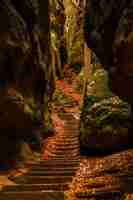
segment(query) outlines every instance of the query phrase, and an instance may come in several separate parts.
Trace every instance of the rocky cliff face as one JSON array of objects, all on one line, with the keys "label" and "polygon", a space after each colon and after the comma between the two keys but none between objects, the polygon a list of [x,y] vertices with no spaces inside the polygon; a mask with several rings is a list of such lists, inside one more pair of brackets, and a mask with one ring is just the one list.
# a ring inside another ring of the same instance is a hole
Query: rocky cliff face
[{"label": "rocky cliff face", "polygon": [[93,153],[98,154],[102,153],[106,154],[122,150],[128,148],[132,146],[132,132],[133,128],[132,123],[131,108],[128,103],[123,101],[119,97],[114,95],[110,90],[108,86],[108,73],[98,64],[93,70],[90,81],[87,86],[87,89],[84,103],[81,116],[81,129],[80,134],[81,152],[86,155]]},{"label": "rocky cliff face", "polygon": [[[95,79],[95,74],[93,74],[93,79],[87,94],[86,102],[85,102],[81,118],[81,128],[80,141],[81,147],[86,154],[86,159],[82,159],[80,167],[70,187],[70,191],[66,192],[66,199],[76,200],[79,199],[101,200],[105,199],[116,200],[128,200],[133,198],[133,177],[132,172],[133,168],[132,139],[132,115],[131,110],[128,104],[120,99],[120,97],[132,104],[133,102],[133,96],[131,91],[131,87],[133,83],[132,75],[133,63],[132,61],[133,55],[132,51],[133,47],[132,33],[133,1],[106,1],[86,0],[85,28],[84,26],[86,41],[88,45],[96,54],[100,59],[102,65],[109,73],[109,79],[105,76],[101,76]],[[107,153],[112,154],[104,156],[100,153],[100,157],[94,158],[87,157],[91,153],[90,148],[97,149],[96,156],[98,156],[102,148],[105,154]],[[108,81],[110,81],[110,86],[113,92],[119,96],[115,96],[110,92],[108,93],[109,88],[107,86]],[[98,87],[102,86],[102,90],[96,90],[96,85],[98,82]],[[119,150],[119,154],[115,152]],[[97,75],[101,75],[98,72]],[[104,75],[108,75],[105,72]]]},{"label": "rocky cliff face", "polygon": [[92,48],[100,59],[104,67],[106,67],[109,72],[111,82],[110,85],[113,91],[121,97],[125,99],[132,104],[133,98],[131,91],[129,89],[133,82],[132,75],[133,67],[133,62],[132,58],[133,56],[132,52],[133,46],[133,38],[132,40],[133,27],[132,23],[133,23],[133,0],[128,1],[128,2],[124,0],[115,2],[114,0],[110,0],[109,2],[103,1],[98,1],[90,0],[86,1],[85,18],[85,24],[84,28],[86,41],[89,47]]},{"label": "rocky cliff face", "polygon": [[[20,0],[19,2],[15,0],[2,0],[0,3],[0,69],[0,91],[1,95],[0,100],[0,111],[1,115],[0,124],[0,142],[4,141],[4,145],[0,145],[0,160],[9,157],[13,157],[9,154],[14,154],[18,145],[21,140],[32,140],[34,131],[44,123],[45,118],[44,109],[47,105],[47,101],[43,102],[47,94],[46,86],[49,79],[48,69],[49,67],[49,28],[48,5],[48,1],[38,0]],[[12,147],[12,153],[9,151]]]},{"label": "rocky cliff face", "polygon": [[74,65],[78,64],[83,65],[83,53],[84,47],[83,28],[83,16],[84,14],[83,1],[65,0],[63,0],[64,4],[66,17],[65,26],[65,36],[67,45],[68,57],[68,63],[72,65]]}]

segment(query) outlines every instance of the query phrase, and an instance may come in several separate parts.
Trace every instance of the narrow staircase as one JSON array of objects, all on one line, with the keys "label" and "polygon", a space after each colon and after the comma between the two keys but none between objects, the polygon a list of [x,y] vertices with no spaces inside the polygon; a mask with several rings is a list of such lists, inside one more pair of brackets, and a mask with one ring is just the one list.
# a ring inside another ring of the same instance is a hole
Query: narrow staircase
[{"label": "narrow staircase", "polygon": [[10,186],[6,186],[1,190],[0,195],[0,200],[64,200],[64,191],[68,190],[68,186],[72,181],[74,175],[79,166],[80,157],[79,148],[79,142],[78,138],[79,133],[79,129],[78,127],[79,121],[75,119],[71,113],[67,114],[67,112],[64,116],[64,131],[58,132],[50,139],[43,155],[43,159],[37,162],[33,162],[25,163],[25,167],[29,169],[23,176],[15,177],[9,177],[17,184]]}]

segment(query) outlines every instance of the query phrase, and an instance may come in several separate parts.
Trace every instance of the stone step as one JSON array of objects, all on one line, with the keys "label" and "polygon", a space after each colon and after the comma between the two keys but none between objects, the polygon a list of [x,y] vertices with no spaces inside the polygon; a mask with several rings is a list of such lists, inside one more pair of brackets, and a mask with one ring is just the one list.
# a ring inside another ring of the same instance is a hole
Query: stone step
[{"label": "stone step", "polygon": [[63,153],[59,151],[55,152],[53,151],[52,153],[52,150],[49,154],[49,156],[52,156],[54,158],[59,158],[57,159],[64,158],[65,159],[69,157],[69,159],[72,158],[77,158],[78,155],[79,157],[79,152],[76,148],[75,152],[74,150],[63,152]]},{"label": "stone step", "polygon": [[79,125],[75,124],[72,124],[70,121],[69,124],[65,124],[64,128],[65,130],[65,134],[67,130],[71,130],[70,131],[71,134],[73,129],[74,130],[74,134],[77,132],[79,132]]},{"label": "stone step", "polygon": [[64,149],[75,149],[73,148],[77,149],[75,148],[80,148],[80,143],[78,142],[74,144],[72,143],[66,142],[62,142],[61,146],[60,143],[60,142],[55,143],[57,142],[53,143],[48,147],[53,148],[59,149],[57,148]]},{"label": "stone step", "polygon": [[30,191],[35,191],[50,190],[59,191],[63,191],[68,189],[68,185],[71,183],[67,182],[69,183],[64,183],[60,184],[62,183],[51,184],[53,183],[49,184],[51,183],[43,184],[19,184],[10,186],[6,186],[1,190],[4,192],[15,192]]},{"label": "stone step", "polygon": [[67,149],[65,148],[70,149],[75,149],[73,148],[77,149],[75,148],[80,148],[80,145],[78,141],[76,144],[68,143],[70,144],[68,144],[64,142],[61,146],[58,142],[55,146],[55,148],[58,149],[58,148],[63,149]]},{"label": "stone step", "polygon": [[[52,148],[51,146],[51,150],[53,150],[56,154],[58,152],[64,154],[62,153],[69,152],[67,153],[72,152],[79,151],[80,149],[78,145],[76,146],[78,147],[70,146],[72,147],[68,146],[69,147],[65,146],[67,147],[61,146],[57,146]],[[50,150],[48,147],[47,150],[49,149]]]},{"label": "stone step", "polygon": [[78,139],[79,133],[77,134],[78,133],[73,133],[72,131],[71,135],[69,131],[69,134],[64,133],[66,134],[64,135],[60,135],[62,134],[58,135],[58,138],[56,136],[55,139],[62,139],[62,138],[69,139],[73,139],[71,140],[75,139]]},{"label": "stone step", "polygon": [[[72,136],[77,135],[78,132],[79,134],[79,128],[75,125],[71,125],[69,124],[68,126],[68,124],[64,126],[65,134],[62,134],[62,132],[58,133],[58,135],[66,136],[68,132],[68,135]],[[69,129],[69,133],[68,131]]]},{"label": "stone step", "polygon": [[58,176],[53,175],[55,176],[27,176],[15,177],[9,178],[13,181],[18,184],[40,184],[55,183],[64,183],[72,181],[72,176],[67,176],[61,175],[63,176],[59,175],[61,176],[57,175]]},{"label": "stone step", "polygon": [[67,155],[57,155],[53,154],[49,155],[50,160],[51,159],[54,159],[55,157],[59,159],[66,160],[67,160],[73,157],[74,158],[79,158],[79,153],[75,154],[69,155],[71,154]]},{"label": "stone step", "polygon": [[[68,129],[69,130],[69,134],[71,134],[74,133],[72,134],[79,133],[79,129],[76,124],[75,127],[72,123],[72,125],[70,124],[68,125],[67,125],[64,127],[65,131],[65,133],[67,133]],[[65,135],[66,135],[66,134],[65,134]]]},{"label": "stone step", "polygon": [[79,157],[79,152],[77,149],[76,151],[70,150],[72,151],[68,151],[61,153],[63,152],[58,151],[56,152],[52,151],[49,153],[50,154],[48,155],[53,157],[54,155],[54,158],[58,158],[58,159],[63,157],[65,160],[67,156],[68,157],[70,158],[68,159],[73,158],[77,158],[78,155]]},{"label": "stone step", "polygon": [[52,150],[56,152],[57,151],[61,151],[61,153],[65,152],[66,151],[71,151],[76,150],[74,151],[79,150],[80,150],[80,146],[79,145],[75,146],[71,146],[73,145],[69,146],[70,145],[63,146],[56,145],[56,146],[47,147],[45,151],[48,151],[49,149],[49,152]]},{"label": "stone step", "polygon": [[[68,160],[70,157],[64,157],[66,158],[63,157],[59,157],[57,158],[64,159]],[[53,159],[53,156],[49,156],[50,159]],[[74,156],[78,158],[78,154],[77,156]],[[65,168],[65,167],[64,166],[64,168]]]},{"label": "stone step", "polygon": [[[64,160],[64,162],[68,160],[73,157],[73,158],[77,158],[77,160],[80,156],[79,153],[72,154],[60,155],[56,155],[51,153],[49,156],[50,159],[54,159],[56,156],[57,159]],[[70,164],[71,166],[71,163]],[[64,167],[65,167],[65,166],[64,165]]]},{"label": "stone step", "polygon": [[[79,136],[78,135],[72,136],[67,136],[69,135],[63,136],[59,135],[61,136],[57,136],[59,137],[55,139],[52,141],[56,141],[59,140],[57,141],[64,140],[73,141],[73,142],[78,140],[79,138]],[[52,137],[52,139],[53,139],[53,138]]]},{"label": "stone step", "polygon": [[[53,164],[48,163],[44,164],[41,164],[42,166],[46,165],[44,166],[52,166],[50,167],[55,166],[65,167],[67,166],[71,167],[69,166],[73,167],[79,165],[80,160],[80,156],[78,159],[77,157],[75,158],[71,157],[69,160],[65,158],[61,159],[56,159],[60,162],[55,162],[54,163],[55,159],[56,158],[52,158],[49,160],[54,161],[50,163],[52,163]],[[71,160],[72,158],[76,160],[76,162],[71,162]]]},{"label": "stone step", "polygon": [[52,141],[48,144],[50,145],[54,145],[65,146],[69,145],[67,146],[71,145],[69,146],[73,145],[76,146],[78,143],[78,146],[80,142],[78,141],[80,140],[75,139],[74,141],[70,140],[63,139],[59,139],[55,141]]},{"label": "stone step", "polygon": [[49,146],[50,148],[53,147],[55,148],[56,146],[65,147],[74,146],[75,148],[78,144],[79,147],[80,143],[79,141],[72,142],[74,141],[67,141],[63,139],[62,141],[54,141],[50,142],[48,146],[47,145],[47,149]]},{"label": "stone step", "polygon": [[[75,145],[79,144],[79,140],[76,138],[72,140],[73,139],[64,138],[66,139],[62,138],[59,138],[59,139],[51,141],[50,143],[51,145],[54,144],[52,145],[60,144],[62,146],[62,143],[65,145]],[[60,142],[61,142],[61,143],[60,143]]]},{"label": "stone step", "polygon": [[[80,134],[79,134],[78,130],[76,133],[75,130],[71,130],[73,131],[71,133],[69,129],[67,131],[66,129],[65,135],[60,135],[62,134],[58,135],[58,138],[68,138],[73,139],[77,138],[78,139]],[[57,140],[57,137],[56,138]]]},{"label": "stone step", "polygon": [[1,192],[0,195],[0,200],[63,200],[64,198],[64,192],[62,191],[57,191],[49,190],[47,191],[31,191],[25,192],[27,191],[23,192]]},{"label": "stone step", "polygon": [[41,166],[39,167],[32,167],[30,170],[30,172],[34,172],[39,171],[39,172],[43,171],[41,172],[46,171],[52,172],[55,171],[60,171],[61,172],[65,170],[70,171],[74,171],[78,169],[78,166],[74,167],[76,166],[72,167],[70,166],[60,167],[61,166],[58,167],[54,166],[56,167],[50,166],[52,167],[44,167],[46,166],[42,167]]},{"label": "stone step", "polygon": [[79,123],[76,123],[72,121],[71,121],[64,123],[64,128],[66,131],[66,128],[71,127],[71,128],[75,128],[75,130],[78,130],[79,126]]},{"label": "stone step", "polygon": [[78,130],[79,124],[72,121],[68,121],[70,122],[66,122],[64,125],[65,128],[69,127],[73,128],[74,126],[75,130]]},{"label": "stone step", "polygon": [[60,152],[63,154],[64,152],[77,151],[78,150],[79,152],[80,148],[78,145],[77,147],[71,146],[72,147],[68,146],[64,147],[65,146],[58,146],[58,145],[55,147],[48,147],[46,150],[50,152],[52,151],[56,152],[55,153],[59,151]]},{"label": "stone step", "polygon": [[77,166],[79,163],[79,159],[73,160],[58,159],[53,159],[49,160],[43,160],[39,162],[29,162],[25,163],[25,167],[37,167],[42,166],[40,167],[46,166],[44,167],[49,166],[54,166],[52,167],[57,166],[55,167],[59,166],[57,167],[61,166],[59,167],[70,166],[68,167],[72,166],[70,167],[75,166]]},{"label": "stone step", "polygon": [[50,150],[51,149],[52,149],[56,151],[57,150],[63,151],[62,152],[62,153],[67,150],[67,151],[76,150],[80,149],[79,145],[75,146],[70,145],[72,146],[67,145],[65,146],[56,145],[54,146],[48,147],[46,148]]},{"label": "stone step", "polygon": [[[61,156],[59,156],[56,158],[64,160],[65,158],[67,160],[71,158],[69,157],[73,157],[72,156],[68,157],[64,156],[65,157]],[[55,156],[50,155],[49,157],[50,159],[54,159]],[[79,158],[79,155],[75,155],[77,156],[73,156],[75,158]],[[65,169],[65,166],[64,167]]]},{"label": "stone step", "polygon": [[65,137],[73,137],[71,136],[75,137],[79,136],[79,130],[75,130],[76,128],[67,127],[65,130]]},{"label": "stone step", "polygon": [[71,160],[61,159],[51,159],[47,160],[44,160],[46,161],[39,163],[37,163],[33,162],[35,163],[30,163],[30,162],[25,164],[25,168],[27,166],[28,167],[42,166],[40,167],[48,166],[59,166],[57,167],[61,166],[59,167],[66,166],[70,166],[68,167],[73,166],[80,164],[79,163],[80,159],[75,159],[75,161]]},{"label": "stone step", "polygon": [[59,175],[63,176],[61,175],[68,176],[74,176],[75,174],[74,170],[68,171],[64,169],[64,171],[58,171],[60,170],[56,171],[55,170],[53,171],[30,171],[24,175],[27,176],[58,176],[56,175],[61,176]]},{"label": "stone step", "polygon": [[[40,166],[47,164],[45,165],[49,164],[53,165],[53,164],[57,165],[55,164],[59,165],[57,164],[62,164],[62,161],[58,160],[59,159],[49,160],[51,159],[47,160],[41,159],[38,161],[28,161],[23,164],[28,165],[34,165],[32,166],[37,165],[42,165]],[[75,159],[71,159],[65,162],[66,164],[75,163],[73,164],[78,163],[79,163],[79,160]]]},{"label": "stone step", "polygon": [[[74,124],[78,125],[79,124],[79,120],[76,120],[73,115],[71,119],[70,118],[66,120],[66,124],[70,123],[71,124],[73,125]],[[67,117],[68,116],[64,116],[65,120]]]},{"label": "stone step", "polygon": [[[69,155],[73,156],[69,158],[72,159],[70,158],[77,159],[73,157],[74,155],[78,153],[78,155],[80,151],[78,150],[80,149],[78,149],[64,150],[63,152],[59,149],[60,150],[56,149],[58,150],[53,151],[55,150],[50,150],[52,151],[48,153],[50,156],[51,152],[53,156],[53,154],[56,156],[60,155],[65,156],[71,156]],[[58,158],[56,157],[55,157],[56,159]]]}]

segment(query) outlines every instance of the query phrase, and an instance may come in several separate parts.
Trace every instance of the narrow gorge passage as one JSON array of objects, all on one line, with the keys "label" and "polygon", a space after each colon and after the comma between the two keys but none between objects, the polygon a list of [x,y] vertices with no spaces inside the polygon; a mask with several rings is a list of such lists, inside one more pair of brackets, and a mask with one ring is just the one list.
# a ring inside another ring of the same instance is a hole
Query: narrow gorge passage
[{"label": "narrow gorge passage", "polygon": [[[75,102],[76,106],[70,105],[70,104],[65,107],[59,108],[64,111],[62,118],[60,116],[60,112],[55,110],[52,114],[53,123],[55,128],[56,133],[51,137],[48,138],[47,142],[44,146],[44,151],[41,160],[37,162],[31,162],[25,163],[26,173],[20,176],[13,176],[9,178],[15,183],[15,185],[7,186],[3,187],[0,193],[0,200],[11,200],[15,199],[24,200],[45,200],[43,199],[50,200],[64,200],[64,191],[68,190],[74,176],[79,166],[80,160],[79,134],[79,101],[80,95],[74,92],[71,87],[62,81],[57,81],[57,87],[68,96],[72,96],[73,101]],[[73,98],[77,96],[79,98]],[[75,119],[75,115],[77,116]]]},{"label": "narrow gorge passage", "polygon": [[103,0],[2,0],[0,2],[0,200],[133,200],[133,94],[131,89],[133,84],[133,0],[108,1]]}]

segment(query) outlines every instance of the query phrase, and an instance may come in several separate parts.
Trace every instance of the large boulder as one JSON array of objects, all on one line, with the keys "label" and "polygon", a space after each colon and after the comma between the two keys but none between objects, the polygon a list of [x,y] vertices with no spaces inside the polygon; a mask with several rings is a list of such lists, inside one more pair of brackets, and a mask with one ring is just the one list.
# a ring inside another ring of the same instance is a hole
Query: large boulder
[{"label": "large boulder", "polygon": [[21,147],[22,142],[27,142],[32,146],[30,147],[36,146],[36,150],[40,146],[41,149],[41,141],[39,141],[39,135],[33,130],[37,129],[41,131],[42,127],[42,120],[40,116],[38,115],[37,108],[35,108],[35,104],[32,103],[27,101],[26,100],[19,91],[14,88],[7,88],[0,91],[1,98],[0,101],[0,114],[1,112],[0,119],[0,160],[13,159],[14,159],[17,154],[18,154]]},{"label": "large boulder", "polygon": [[85,154],[98,153],[107,153],[121,150],[122,149],[128,147],[132,144],[132,126],[131,107],[125,102],[111,92],[108,86],[108,73],[99,65],[97,65],[92,74],[91,79],[87,85],[87,90],[81,116],[80,135],[81,153]]},{"label": "large boulder", "polygon": [[122,149],[127,147],[132,144],[132,137],[133,139],[132,130],[132,122],[130,114],[130,108],[126,103],[119,99],[119,97],[115,96],[96,102],[89,108],[86,106],[82,114],[81,121],[81,132],[80,136],[81,148],[81,152],[83,149],[85,154],[89,153],[89,150],[106,153],[111,152],[118,151]]}]

